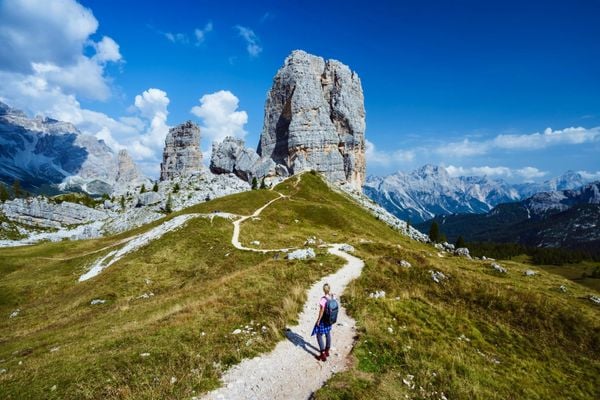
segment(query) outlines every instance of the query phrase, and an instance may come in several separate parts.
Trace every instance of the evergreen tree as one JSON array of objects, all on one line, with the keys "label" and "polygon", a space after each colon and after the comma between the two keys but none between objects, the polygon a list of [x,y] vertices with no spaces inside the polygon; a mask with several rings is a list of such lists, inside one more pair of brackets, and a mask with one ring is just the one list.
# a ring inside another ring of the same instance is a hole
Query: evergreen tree
[{"label": "evergreen tree", "polygon": [[406,221],[406,227],[407,231],[410,231],[411,223],[410,219],[409,217]]},{"label": "evergreen tree", "polygon": [[9,198],[9,193],[4,184],[0,182],[0,202],[2,202],[2,203],[8,200]]},{"label": "evergreen tree", "polygon": [[21,196],[21,188],[19,180],[14,180],[13,185],[13,195],[16,199],[17,198]]},{"label": "evergreen tree", "polygon": [[146,192],[145,184],[142,184],[140,191],[140,195],[141,194]]},{"label": "evergreen tree", "polygon": [[442,243],[447,242],[447,238],[445,234],[442,231],[439,236],[439,242]]},{"label": "evergreen tree", "polygon": [[179,183],[175,183],[174,187],[173,188],[173,193],[178,193],[180,189]]},{"label": "evergreen tree", "polygon": [[455,247],[458,248],[462,248],[466,247],[466,244],[463,237],[459,235],[455,244]]},{"label": "evergreen tree", "polygon": [[165,205],[165,212],[167,213],[171,213],[172,211],[172,199],[171,194],[169,194]]},{"label": "evergreen tree", "polygon": [[267,188],[265,182],[265,178],[263,177],[261,181],[260,188],[261,189],[265,189]]},{"label": "evergreen tree", "polygon": [[439,227],[438,223],[435,221],[433,221],[430,228],[428,236],[429,236],[429,239],[433,242],[438,242],[440,238],[440,234]]},{"label": "evergreen tree", "polygon": [[158,192],[159,186],[158,188],[158,183],[156,182],[155,181],[152,189],[153,192]]},{"label": "evergreen tree", "polygon": [[252,180],[252,190],[256,190],[258,187],[258,183],[256,177],[253,177]]},{"label": "evergreen tree", "polygon": [[122,209],[125,209],[125,197],[122,195],[120,199],[120,205]]}]

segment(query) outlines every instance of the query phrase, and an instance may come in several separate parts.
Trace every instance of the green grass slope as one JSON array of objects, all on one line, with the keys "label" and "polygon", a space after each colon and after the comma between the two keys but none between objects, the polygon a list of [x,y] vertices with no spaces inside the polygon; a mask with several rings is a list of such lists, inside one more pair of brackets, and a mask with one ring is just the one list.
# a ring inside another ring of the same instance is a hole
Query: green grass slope
[{"label": "green grass slope", "polygon": [[[112,249],[124,238],[151,228],[161,222],[113,237],[89,241],[49,243],[29,247],[0,250],[0,372],[0,398],[13,399],[40,398],[102,398],[155,399],[192,397],[217,386],[220,373],[228,366],[272,348],[283,337],[281,329],[298,315],[310,283],[340,267],[341,261],[320,250],[315,260],[291,262],[265,254],[237,251],[230,245],[232,223],[216,218],[194,220],[114,264],[94,279],[78,284],[77,279],[91,262]],[[507,261],[508,275],[497,275],[486,263],[448,256],[440,258],[433,247],[411,241],[368,214],[345,196],[330,190],[318,176],[306,174],[282,182],[276,189],[289,196],[270,205],[259,218],[243,223],[240,239],[245,246],[258,239],[260,248],[300,247],[310,235],[328,242],[350,242],[366,263],[362,276],[351,284],[342,300],[358,324],[358,336],[350,370],[337,375],[315,394],[318,399],[390,398],[442,398],[440,393],[451,399],[492,398],[600,398],[596,382],[600,372],[600,308],[586,299],[591,290],[544,271],[533,277],[522,276],[525,265]],[[221,211],[248,214],[275,197],[277,193],[261,190],[216,199],[178,213]],[[440,285],[431,280],[430,270],[441,271],[450,278]],[[377,290],[386,290],[386,298],[373,300],[368,295]],[[411,261],[412,269],[399,266],[400,260]],[[99,298],[108,302],[92,306],[90,301]],[[18,307],[21,311],[16,318],[7,317]],[[568,287],[566,294],[557,289],[560,285]],[[232,334],[239,327],[243,333]]]}]

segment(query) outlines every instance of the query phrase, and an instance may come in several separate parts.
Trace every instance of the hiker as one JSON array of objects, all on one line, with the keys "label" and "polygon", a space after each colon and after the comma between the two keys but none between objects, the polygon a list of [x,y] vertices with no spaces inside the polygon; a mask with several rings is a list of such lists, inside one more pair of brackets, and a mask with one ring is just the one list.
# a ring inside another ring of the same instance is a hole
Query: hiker
[{"label": "hiker", "polygon": [[[333,323],[335,323],[337,319],[338,304],[334,297],[330,292],[330,288],[329,284],[325,283],[323,289],[324,294],[319,301],[319,313],[313,330],[313,334],[316,334],[319,347],[320,353],[316,358],[321,361],[326,361],[329,356],[329,352],[331,345],[331,330]],[[325,347],[323,343],[323,335],[325,335],[326,340]]]}]

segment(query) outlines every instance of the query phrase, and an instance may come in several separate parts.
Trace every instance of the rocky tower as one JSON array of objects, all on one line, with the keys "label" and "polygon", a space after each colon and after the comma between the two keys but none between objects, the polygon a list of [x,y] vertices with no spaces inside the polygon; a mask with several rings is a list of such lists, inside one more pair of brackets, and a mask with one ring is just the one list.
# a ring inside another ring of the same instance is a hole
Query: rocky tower
[{"label": "rocky tower", "polygon": [[187,122],[170,129],[165,141],[165,146],[163,154],[163,161],[161,164],[161,171],[160,180],[167,180],[179,177],[189,176],[200,171],[202,167],[202,154],[200,150],[200,128],[195,124],[188,120]]},{"label": "rocky tower", "polygon": [[259,155],[270,157],[277,163],[286,165],[292,173],[313,169],[323,173],[331,181],[346,181],[359,190],[365,180],[365,118],[364,101],[361,83],[358,75],[347,66],[335,60],[328,60],[297,50],[292,52],[275,76],[266,101],[264,125],[257,151]]},{"label": "rocky tower", "polygon": [[118,164],[116,181],[119,183],[127,184],[132,182],[136,182],[143,178],[136,165],[128,153],[127,150],[123,149],[118,152],[118,158],[117,162]]}]

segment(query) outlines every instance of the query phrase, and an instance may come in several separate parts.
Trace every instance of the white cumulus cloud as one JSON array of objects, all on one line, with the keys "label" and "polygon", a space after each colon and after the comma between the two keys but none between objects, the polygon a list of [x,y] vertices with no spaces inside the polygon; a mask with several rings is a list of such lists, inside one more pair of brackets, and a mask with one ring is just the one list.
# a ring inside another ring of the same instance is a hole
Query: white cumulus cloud
[{"label": "white cumulus cloud", "polygon": [[374,144],[368,140],[365,140],[365,154],[368,163],[386,167],[391,166],[400,165],[412,162],[415,158],[415,152],[411,150],[396,150],[391,152],[378,150]]},{"label": "white cumulus cloud", "polygon": [[244,128],[248,120],[247,112],[238,110],[239,102],[238,98],[229,91],[221,90],[211,94],[203,95],[199,100],[201,105],[195,106],[191,109],[192,113],[202,119],[202,136],[209,139],[209,143],[212,141],[221,141],[227,136],[232,136],[240,138],[244,138],[247,133]]},{"label": "white cumulus cloud", "polygon": [[[97,43],[89,38],[98,29],[98,23],[91,11],[73,0],[14,0],[0,2],[0,70],[1,74],[0,95],[13,104],[21,97],[46,97],[53,93],[80,96],[96,100],[106,100],[111,94],[109,81],[105,75],[105,67],[108,62],[116,62],[122,60],[118,44],[109,37],[105,36]],[[88,56],[84,51],[89,48],[95,49],[95,54]],[[11,92],[16,88],[25,88],[25,93]],[[27,107],[34,112],[44,111]],[[45,93],[38,95],[36,91]]]}]

